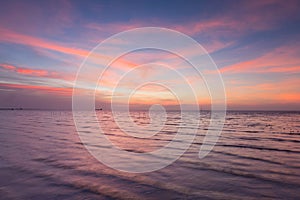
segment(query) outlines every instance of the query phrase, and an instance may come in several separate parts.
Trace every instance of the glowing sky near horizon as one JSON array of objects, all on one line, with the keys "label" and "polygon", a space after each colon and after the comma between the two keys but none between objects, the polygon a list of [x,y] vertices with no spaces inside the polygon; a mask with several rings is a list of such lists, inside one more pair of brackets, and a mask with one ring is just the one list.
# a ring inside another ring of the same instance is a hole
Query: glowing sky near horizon
[{"label": "glowing sky near horizon", "polygon": [[[209,53],[217,65],[222,75],[226,89],[227,100],[229,109],[290,110],[300,110],[300,1],[277,1],[268,0],[264,1],[110,1],[9,1],[1,2],[0,11],[0,107],[48,108],[53,109],[71,109],[72,89],[77,70],[84,59],[97,44],[108,37],[119,32],[140,27],[163,27],[176,30],[188,35],[200,43]],[[124,70],[159,59],[166,60],[174,67],[182,69],[188,66],[172,55],[159,51],[141,51],[123,57],[117,61],[102,81],[103,88],[97,95],[97,105],[105,105],[111,96],[111,90],[115,84],[115,80],[121,75]],[[143,104],[162,103],[172,105],[177,104],[163,87],[148,85],[134,95],[131,104]],[[205,108],[210,102],[205,95],[205,88],[199,87],[198,94],[203,97],[200,106]],[[201,85],[202,80],[194,77],[192,73],[186,72],[186,76],[189,82],[197,86]],[[140,72],[140,78],[160,73],[150,67]],[[182,82],[166,75],[164,79],[180,88]],[[82,90],[89,90],[88,79]],[[189,104],[189,97],[185,97],[185,103]],[[193,49],[188,49],[189,53],[193,53]]]}]

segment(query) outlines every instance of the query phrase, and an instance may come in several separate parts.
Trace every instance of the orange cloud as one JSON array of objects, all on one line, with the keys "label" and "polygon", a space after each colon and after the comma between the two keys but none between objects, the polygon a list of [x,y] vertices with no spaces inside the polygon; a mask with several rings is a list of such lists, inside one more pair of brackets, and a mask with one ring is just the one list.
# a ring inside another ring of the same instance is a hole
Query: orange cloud
[{"label": "orange cloud", "polygon": [[269,83],[263,83],[253,84],[245,82],[244,83],[238,82],[240,83],[232,83],[228,85],[230,89],[227,90],[227,98],[229,104],[232,105],[236,104],[237,105],[257,105],[269,103],[278,103],[276,104],[285,103],[298,103],[300,100],[300,89],[299,91],[300,80],[295,78],[293,79],[290,78],[289,80],[278,81]]},{"label": "orange cloud", "polygon": [[281,101],[294,102],[300,102],[300,93],[282,93],[284,94],[280,94],[277,96],[277,100]]},{"label": "orange cloud", "polygon": [[300,57],[299,59],[300,48],[297,46],[283,46],[285,47],[280,47],[260,57],[255,59],[242,62],[229,66],[220,69],[220,73],[244,73],[248,72],[253,73],[266,73],[270,72],[279,73],[283,72],[290,73],[300,73]]}]

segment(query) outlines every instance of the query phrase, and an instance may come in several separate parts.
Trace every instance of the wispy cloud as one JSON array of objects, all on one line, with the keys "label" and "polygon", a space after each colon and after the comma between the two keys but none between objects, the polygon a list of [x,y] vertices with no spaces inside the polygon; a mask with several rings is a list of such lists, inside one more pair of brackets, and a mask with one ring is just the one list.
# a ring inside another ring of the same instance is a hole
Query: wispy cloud
[{"label": "wispy cloud", "polygon": [[34,90],[38,90],[43,91],[49,93],[53,93],[61,95],[65,95],[70,96],[72,93],[72,88],[53,87],[49,86],[34,85],[18,84],[10,84],[0,83],[1,88],[2,87],[11,88],[19,89]]},{"label": "wispy cloud", "polygon": [[227,66],[219,70],[223,73],[300,73],[300,59],[298,55],[300,54],[300,49],[298,45],[292,44],[287,45],[289,46],[283,46],[275,49],[265,54],[260,57],[254,59],[241,62],[233,65]]},{"label": "wispy cloud", "polygon": [[294,103],[300,101],[300,91],[298,85],[300,84],[300,80],[297,78],[287,78],[289,79],[284,79],[280,81],[269,81],[265,80],[265,82],[261,82],[253,84],[246,80],[240,82],[228,84],[229,88],[227,92],[228,101],[230,105],[238,104],[251,105],[258,105],[263,103],[267,104],[268,103]]},{"label": "wispy cloud", "polygon": [[61,53],[84,57],[88,55],[89,51],[77,48],[68,47],[68,46],[61,44],[36,37],[31,36],[11,31],[11,30],[0,28],[1,37],[0,38],[0,42],[6,42],[24,45],[41,48],[56,51]]},{"label": "wispy cloud", "polygon": [[6,70],[20,74],[25,75],[33,76],[44,77],[54,77],[58,78],[59,76],[60,75],[56,72],[50,71],[39,69],[34,69],[18,67],[13,65],[7,64],[3,63],[5,64],[0,64],[0,67]]}]

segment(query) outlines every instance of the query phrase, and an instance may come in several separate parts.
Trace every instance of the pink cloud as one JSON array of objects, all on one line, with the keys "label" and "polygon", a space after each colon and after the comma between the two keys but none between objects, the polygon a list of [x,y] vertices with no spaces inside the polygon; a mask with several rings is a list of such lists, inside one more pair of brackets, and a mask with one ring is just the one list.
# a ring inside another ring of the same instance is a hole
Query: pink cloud
[{"label": "pink cloud", "polygon": [[58,78],[60,77],[58,73],[57,72],[44,70],[34,69],[19,67],[14,66],[9,64],[0,64],[0,67],[6,70],[20,74],[25,75],[35,76],[40,77],[47,77]]},{"label": "pink cloud", "polygon": [[[86,57],[90,52],[86,50],[78,48],[74,48],[61,44],[49,41],[36,37],[34,37],[14,32],[9,30],[3,29],[0,28],[0,33],[2,34],[0,38],[0,42],[6,42],[20,44],[29,46],[36,47],[48,50],[52,50],[58,52],[66,54],[73,55],[81,57]],[[122,70],[123,69],[129,69],[135,66],[136,66],[136,64],[120,58],[115,62],[113,63],[112,67],[114,67]],[[109,57],[104,55],[98,54],[91,54],[91,59],[94,59],[95,63],[100,64],[108,60],[109,60],[113,59]]]},{"label": "pink cloud", "polygon": [[289,45],[287,46],[283,46],[276,49],[260,57],[256,58],[252,60],[244,61],[233,65],[227,66],[221,69],[220,68],[220,72],[225,73],[271,73],[269,72],[278,73],[300,73],[300,59],[299,57],[300,49],[298,45],[295,46]]},{"label": "pink cloud", "polygon": [[0,29],[1,36],[0,41],[13,43],[25,45],[42,48],[59,52],[67,54],[70,54],[78,56],[86,56],[89,52],[81,49],[68,47],[57,43],[52,42],[42,39],[35,37],[30,36],[14,32],[9,30],[4,29]]},{"label": "pink cloud", "polygon": [[17,73],[24,74],[32,75],[36,76],[40,76],[42,77],[48,75],[48,71],[44,70],[36,70],[30,69],[20,68],[16,70]]},{"label": "pink cloud", "polygon": [[14,71],[16,68],[15,66],[7,64],[1,64],[0,66],[5,69]]}]

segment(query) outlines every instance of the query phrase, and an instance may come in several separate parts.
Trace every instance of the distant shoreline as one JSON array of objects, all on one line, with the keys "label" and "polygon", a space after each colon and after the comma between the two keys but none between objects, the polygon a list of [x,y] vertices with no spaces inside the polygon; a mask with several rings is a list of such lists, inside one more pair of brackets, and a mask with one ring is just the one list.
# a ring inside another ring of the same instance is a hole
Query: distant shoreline
[{"label": "distant shoreline", "polygon": [[0,108],[0,110],[23,110],[23,108]]}]

